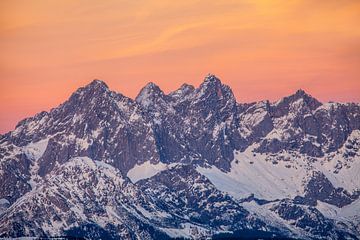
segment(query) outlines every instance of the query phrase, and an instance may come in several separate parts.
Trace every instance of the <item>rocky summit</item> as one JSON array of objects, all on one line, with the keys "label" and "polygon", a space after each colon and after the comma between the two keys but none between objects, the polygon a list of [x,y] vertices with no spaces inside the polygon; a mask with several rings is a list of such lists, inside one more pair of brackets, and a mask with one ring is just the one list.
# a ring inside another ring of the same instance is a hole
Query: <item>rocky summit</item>
[{"label": "rocky summit", "polygon": [[74,92],[66,102],[48,112],[43,112],[19,122],[14,130],[0,136],[0,237],[9,238],[61,237],[68,238],[75,237],[89,239],[230,239],[279,239],[360,239],[360,103],[323,103],[301,90],[276,102],[264,101],[238,104],[230,87],[223,84],[215,75],[208,75],[198,88],[185,84],[175,91],[166,95],[155,83],[148,83],[134,100],[112,90],[102,81],[96,80]]}]

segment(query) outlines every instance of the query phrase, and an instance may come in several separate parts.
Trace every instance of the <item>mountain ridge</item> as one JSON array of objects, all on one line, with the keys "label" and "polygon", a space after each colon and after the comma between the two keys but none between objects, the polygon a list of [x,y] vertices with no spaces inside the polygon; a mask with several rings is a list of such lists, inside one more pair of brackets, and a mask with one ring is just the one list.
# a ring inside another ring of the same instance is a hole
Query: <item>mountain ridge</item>
[{"label": "mountain ridge", "polygon": [[[360,180],[358,174],[360,167],[360,104],[321,103],[301,89],[275,102],[265,101],[250,103],[238,103],[230,87],[224,84],[214,75],[208,74],[198,88],[184,84],[179,89],[166,94],[154,83],[147,84],[134,100],[110,90],[106,83],[100,80],[95,80],[74,92],[66,102],[51,110],[20,121],[15,130],[0,136],[0,233],[0,237],[45,236],[73,233],[86,237],[146,239],[180,237],[192,238],[211,237],[220,234],[235,234],[249,232],[259,237],[264,231],[279,237],[339,239],[345,236],[356,240],[360,232],[359,215],[356,209],[360,194]],[[117,174],[127,187],[115,190],[118,185]],[[115,202],[113,191],[124,191]],[[349,214],[344,209],[355,208],[355,216]],[[83,186],[91,186],[98,190],[96,194]],[[78,189],[74,196],[69,186]],[[73,179],[82,179],[80,185]],[[87,234],[86,228],[93,229]],[[39,216],[47,216],[48,221]]]},{"label": "mountain ridge", "polygon": [[[270,104],[275,104],[280,102],[285,99],[290,98],[296,96],[305,96],[313,98],[313,97],[304,90],[300,88],[296,90],[291,94],[274,101],[267,100],[263,100],[247,102],[237,102],[237,104],[242,105],[249,105],[261,102],[267,102]],[[178,91],[183,89],[181,88],[195,89],[193,90],[197,89],[192,85],[186,84],[188,83],[183,83],[178,89],[171,91],[167,94],[154,82],[148,82],[140,91],[137,95],[133,98],[126,96],[118,92],[113,92],[123,96],[133,101],[136,101],[136,99],[144,88],[145,88],[149,85],[154,86],[162,92],[164,96],[174,95]],[[74,94],[80,90],[90,88],[93,86],[102,86],[99,88],[104,88],[110,90],[108,86],[104,80],[95,79],[83,86],[78,88],[73,94],[71,94],[69,98]],[[33,116],[27,117],[21,120],[16,124],[15,129],[23,122],[36,116],[39,115],[51,112],[52,109],[60,107],[63,104],[61,104],[47,111],[44,110],[38,113]],[[352,102],[334,102],[336,101],[321,102],[314,98],[314,99],[323,105],[324,104],[331,104],[333,103],[343,105],[360,105],[360,103]],[[204,79],[204,80],[199,86],[205,82],[206,82],[208,78],[213,79],[211,78],[217,79],[221,82],[219,78],[212,74],[208,74]],[[8,130],[10,131],[0,134],[1,135],[5,135],[15,130]]]}]

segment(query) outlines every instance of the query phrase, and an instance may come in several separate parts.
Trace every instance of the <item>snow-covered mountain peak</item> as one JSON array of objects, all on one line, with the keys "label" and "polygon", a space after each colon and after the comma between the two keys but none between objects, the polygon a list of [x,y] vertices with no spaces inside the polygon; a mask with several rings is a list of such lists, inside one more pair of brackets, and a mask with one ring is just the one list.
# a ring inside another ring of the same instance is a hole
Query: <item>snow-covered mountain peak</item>
[{"label": "snow-covered mountain peak", "polygon": [[206,75],[204,79],[204,82],[221,82],[221,80],[215,75],[210,73]]},{"label": "snow-covered mountain peak", "polygon": [[[154,83],[148,83],[134,100],[110,90],[104,82],[96,80],[79,89],[64,103],[48,112],[43,112],[21,122],[14,131],[0,136],[0,237],[49,236],[69,235],[89,238],[118,239],[164,239],[168,236],[173,237],[216,238],[218,234],[230,237],[243,236],[241,231],[262,236],[327,239],[340,239],[360,234],[357,216],[349,218],[339,214],[343,208],[356,208],[360,193],[359,179],[360,149],[360,105],[334,103],[322,104],[304,91],[300,90],[276,103],[264,102],[238,104],[229,86],[225,85],[214,75],[208,75],[198,88],[185,84],[175,91],[167,95]],[[338,209],[331,217],[327,213],[327,209]]]},{"label": "snow-covered mountain peak", "polygon": [[69,104],[74,106],[77,105],[85,104],[90,105],[94,105],[94,103],[97,103],[105,101],[112,101],[109,99],[114,99],[114,95],[122,96],[122,95],[111,91],[105,82],[101,80],[95,79],[86,85],[76,90],[70,97],[60,108],[61,108],[65,107],[63,106]]},{"label": "snow-covered mountain peak", "polygon": [[300,88],[300,89],[297,90],[295,94],[296,95],[300,96],[309,95],[304,91],[306,90],[304,90]]},{"label": "snow-covered mountain peak", "polygon": [[214,75],[210,74],[206,76],[204,80],[201,84],[194,92],[194,98],[195,102],[206,100],[204,101],[210,101],[210,102],[219,100],[223,102],[231,101],[231,103],[235,103],[236,101],[233,93],[230,87],[222,83],[219,78],[218,78]]},{"label": "snow-covered mountain peak", "polygon": [[193,91],[195,89],[193,85],[188,85],[190,84],[183,83],[179,89],[177,90],[188,91]]},{"label": "snow-covered mountain peak", "polygon": [[210,74],[208,74],[204,79],[204,80],[201,84],[198,89],[203,91],[207,89],[212,89],[217,90],[221,88],[222,87],[222,83],[221,80],[214,75]]},{"label": "snow-covered mountain peak", "polygon": [[289,96],[283,98],[271,105],[271,115],[275,117],[281,117],[286,115],[293,114],[297,115],[300,114],[304,115],[305,114],[310,113],[322,105],[322,103],[320,102],[315,98],[308,94],[304,91],[304,90],[300,89],[293,94]]},{"label": "snow-covered mountain peak", "polygon": [[108,90],[108,85],[102,80],[98,79],[94,79],[94,80],[90,82],[87,86],[87,87],[102,88],[107,88]]},{"label": "snow-covered mountain peak", "polygon": [[146,108],[154,104],[158,100],[156,99],[162,98],[165,96],[164,92],[161,90],[159,86],[152,82],[151,82],[141,89],[141,90],[135,99],[135,101],[141,105]]},{"label": "snow-covered mountain peak", "polygon": [[158,85],[153,82],[150,82],[146,84],[142,89],[138,95],[138,96],[144,94],[142,93],[148,92],[163,93],[163,92]]},{"label": "snow-covered mountain peak", "polygon": [[182,84],[180,88],[170,93],[169,96],[175,99],[177,99],[182,100],[182,99],[190,94],[195,90],[194,86],[185,83],[183,84]]},{"label": "snow-covered mountain peak", "polygon": [[302,99],[307,102],[316,102],[316,105],[321,105],[321,103],[316,99],[302,89],[298,89],[297,91],[292,94],[288,96],[284,97],[275,103],[274,105],[284,104],[288,104],[292,102],[296,101],[300,99]]},{"label": "snow-covered mountain peak", "polygon": [[95,93],[100,92],[109,91],[109,88],[107,84],[103,81],[98,79],[95,79],[88,84],[83,87],[80,88],[76,91],[80,93],[83,92],[90,92]]},{"label": "snow-covered mountain peak", "polygon": [[283,99],[286,99],[285,102],[292,103],[296,101],[302,100],[311,110],[315,110],[318,107],[322,105],[323,104],[309,94],[304,91],[305,90],[299,89],[293,94]]}]

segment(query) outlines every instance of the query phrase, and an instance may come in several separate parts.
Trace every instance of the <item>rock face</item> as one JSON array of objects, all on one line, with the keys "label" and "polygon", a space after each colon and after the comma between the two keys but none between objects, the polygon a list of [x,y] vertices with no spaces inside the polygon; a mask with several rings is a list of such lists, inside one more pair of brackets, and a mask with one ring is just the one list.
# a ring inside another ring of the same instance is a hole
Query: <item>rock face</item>
[{"label": "rock face", "polygon": [[208,75],[198,88],[185,84],[173,92],[166,94],[153,83],[148,83],[134,100],[110,90],[104,82],[96,80],[74,92],[66,102],[48,112],[43,112],[19,122],[15,130],[0,136],[0,237],[14,237],[77,236],[86,238],[119,239],[149,239],[225,237],[270,237],[341,239],[357,239],[360,234],[360,104],[322,103],[301,90],[276,102],[237,103],[230,87],[225,85],[214,75]]}]

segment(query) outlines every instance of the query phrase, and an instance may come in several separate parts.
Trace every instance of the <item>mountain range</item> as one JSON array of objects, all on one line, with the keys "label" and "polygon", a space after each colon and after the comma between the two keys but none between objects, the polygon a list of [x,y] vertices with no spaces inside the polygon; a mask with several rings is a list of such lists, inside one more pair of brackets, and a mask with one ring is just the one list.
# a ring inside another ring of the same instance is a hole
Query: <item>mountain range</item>
[{"label": "mountain range", "polygon": [[238,104],[230,87],[222,83],[216,76],[208,74],[198,88],[185,84],[167,95],[154,83],[147,84],[134,100],[110,90],[104,81],[96,80],[77,90],[60,106],[20,121],[14,130],[0,136],[0,237],[81,237],[87,239],[202,239],[206,238],[221,239],[266,238],[301,239],[360,239],[360,103],[323,103],[301,90],[276,102],[264,101]]}]

